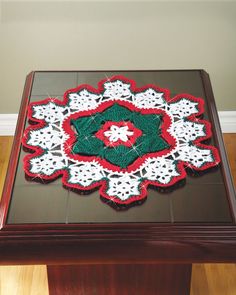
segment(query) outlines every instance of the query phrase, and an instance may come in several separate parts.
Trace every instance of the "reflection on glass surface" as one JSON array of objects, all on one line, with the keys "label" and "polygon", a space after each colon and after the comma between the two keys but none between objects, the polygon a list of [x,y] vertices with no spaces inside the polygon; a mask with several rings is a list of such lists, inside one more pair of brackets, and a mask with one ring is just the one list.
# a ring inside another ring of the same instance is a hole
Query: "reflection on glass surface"
[{"label": "reflection on glass surface", "polygon": [[[144,222],[230,222],[231,220],[225,188],[222,178],[222,173],[220,169],[216,169],[198,177],[187,177],[185,185],[170,192],[160,192],[153,189],[149,189],[147,199],[142,205],[133,207],[125,211],[117,211],[106,205],[101,201],[97,190],[89,195],[80,195],[63,188],[60,178],[55,181],[48,184],[40,184],[33,181],[26,181],[23,169],[23,157],[25,153],[21,151],[13,190],[11,203],[8,216],[8,223],[79,223]],[[61,98],[66,90],[77,86],[81,84],[86,83],[96,87],[99,80],[119,74],[135,80],[138,87],[148,84],[155,84],[163,88],[169,88],[171,92],[171,96],[181,93],[187,93],[204,98],[204,92],[201,77],[199,71],[159,71],[155,72],[84,72],[44,72],[36,73],[34,80],[32,91],[31,101],[38,101],[48,96]],[[204,118],[208,119],[208,110],[206,102]],[[214,143],[214,138],[209,143]]]}]

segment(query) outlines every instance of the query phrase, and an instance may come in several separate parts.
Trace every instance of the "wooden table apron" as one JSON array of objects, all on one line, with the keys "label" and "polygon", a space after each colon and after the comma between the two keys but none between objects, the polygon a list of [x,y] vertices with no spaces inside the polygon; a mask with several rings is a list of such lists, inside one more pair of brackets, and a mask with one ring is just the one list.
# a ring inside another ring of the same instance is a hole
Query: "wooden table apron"
[{"label": "wooden table apron", "polygon": [[35,73],[30,73],[27,78],[11,155],[0,207],[0,263],[4,265],[15,264],[48,264],[49,294],[160,294],[189,294],[191,271],[191,264],[197,262],[236,262],[236,228],[235,224],[236,210],[235,195],[222,137],[213,95],[208,74],[204,71],[200,71],[208,104],[216,141],[220,151],[224,181],[227,191],[228,201],[232,217],[232,223],[133,223],[65,224],[7,224],[8,212],[21,143],[26,115],[26,110]]}]

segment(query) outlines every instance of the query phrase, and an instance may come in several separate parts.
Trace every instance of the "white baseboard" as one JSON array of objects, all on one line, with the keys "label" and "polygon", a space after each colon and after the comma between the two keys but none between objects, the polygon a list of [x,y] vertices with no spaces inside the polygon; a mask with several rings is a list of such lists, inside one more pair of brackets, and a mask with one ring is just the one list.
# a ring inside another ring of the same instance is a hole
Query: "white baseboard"
[{"label": "white baseboard", "polygon": [[[18,115],[16,114],[0,114],[0,136],[13,136],[15,131],[16,124]],[[219,113],[219,117],[222,130],[223,133],[236,133],[236,111],[220,111]]]},{"label": "white baseboard", "polygon": [[223,134],[224,133],[236,133],[236,111],[220,111],[219,113],[218,111],[221,126]]},{"label": "white baseboard", "polygon": [[18,116],[18,114],[0,114],[0,136],[13,136],[15,132],[16,125]]}]

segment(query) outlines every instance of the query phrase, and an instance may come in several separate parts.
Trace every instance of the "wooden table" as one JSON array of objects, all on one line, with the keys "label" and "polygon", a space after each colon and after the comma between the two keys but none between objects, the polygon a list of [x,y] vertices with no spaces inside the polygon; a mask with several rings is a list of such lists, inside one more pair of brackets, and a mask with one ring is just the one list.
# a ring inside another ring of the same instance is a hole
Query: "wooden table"
[{"label": "wooden table", "polygon": [[[213,95],[208,74],[202,70],[170,70],[168,71],[124,71],[119,72],[99,71],[93,72],[79,71],[61,72],[50,71],[32,72],[27,76],[13,147],[1,202],[0,213],[1,224],[0,237],[0,264],[48,264],[49,294],[81,294],[85,295],[96,294],[103,295],[112,294],[159,294],[163,295],[182,294],[189,294],[191,275],[191,264],[197,262],[236,262],[236,206],[235,195],[221,133]],[[188,176],[184,186],[168,193],[161,193],[149,188],[147,201],[143,204],[119,213],[101,202],[97,190],[89,196],[84,197],[63,188],[60,179],[46,185],[30,182],[25,179],[22,162],[25,153],[22,149],[21,140],[24,130],[27,125],[26,115],[29,102],[38,101],[50,96],[61,98],[66,90],[81,84],[86,83],[96,87],[99,80],[116,74],[120,74],[135,80],[138,86],[152,83],[171,90],[171,96],[185,92],[205,99],[205,112],[204,117],[212,123],[213,138],[208,142],[218,147],[222,161],[219,167],[202,176],[194,177]]]}]

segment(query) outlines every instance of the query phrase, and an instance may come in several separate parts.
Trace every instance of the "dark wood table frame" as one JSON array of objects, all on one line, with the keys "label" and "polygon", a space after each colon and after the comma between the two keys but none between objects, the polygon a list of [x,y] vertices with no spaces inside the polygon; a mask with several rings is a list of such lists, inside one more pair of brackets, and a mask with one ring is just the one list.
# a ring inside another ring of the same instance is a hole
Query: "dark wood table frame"
[{"label": "dark wood table frame", "polygon": [[7,224],[7,217],[18,159],[26,114],[26,109],[34,75],[34,72],[30,73],[27,78],[18,122],[0,207],[0,264],[48,264],[49,294],[97,294],[101,295],[106,294],[167,294],[190,294],[191,263],[222,262],[236,262],[236,207],[235,194],[230,173],[211,86],[208,75],[205,71],[201,71],[205,94],[210,105],[209,112],[215,130],[216,140],[220,150],[224,180],[227,190],[229,204],[233,222],[229,224],[179,223],[165,223],[79,224],[29,224],[19,225]]}]

